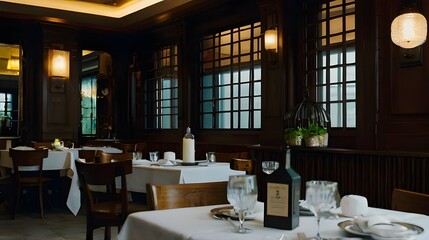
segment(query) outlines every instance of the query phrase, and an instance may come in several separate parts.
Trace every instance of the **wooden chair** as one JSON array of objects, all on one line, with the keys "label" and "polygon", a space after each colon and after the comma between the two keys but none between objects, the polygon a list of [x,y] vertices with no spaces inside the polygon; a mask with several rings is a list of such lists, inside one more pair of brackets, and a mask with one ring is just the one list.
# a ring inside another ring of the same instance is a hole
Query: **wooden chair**
[{"label": "wooden chair", "polygon": [[427,194],[419,193],[405,190],[401,189],[394,189],[392,195],[392,209],[395,210],[408,212],[419,213],[429,215],[429,195]]},{"label": "wooden chair", "polygon": [[42,149],[44,148],[48,149],[52,149],[52,142],[41,142],[31,141],[31,147],[35,148],[36,149]]},{"label": "wooden chair", "polygon": [[120,149],[125,153],[132,152],[130,153],[137,151],[137,145],[134,143],[125,143],[117,142],[119,143],[115,143],[114,142],[113,147]]},{"label": "wooden chair", "polygon": [[218,162],[225,162],[230,163],[233,158],[246,159],[247,159],[250,157],[248,152],[215,152],[216,160]]},{"label": "wooden chair", "polygon": [[[126,179],[126,175],[132,173],[132,161],[128,160],[104,163],[84,163],[78,160],[75,161],[81,185],[85,193],[87,208],[87,225],[86,240],[93,240],[93,230],[100,227],[105,227],[105,239],[110,239],[111,233],[111,226],[117,226],[119,231],[125,220],[128,214],[128,195]],[[101,202],[96,200],[93,196],[93,189],[89,186],[95,186],[93,185],[104,186],[108,189],[114,189],[110,192],[110,198]],[[121,185],[120,189],[117,188],[115,180],[116,176],[121,178]]]},{"label": "wooden chair", "polygon": [[[24,150],[18,150],[11,148],[9,150],[9,155],[12,159],[14,172],[13,174],[16,187],[15,191],[14,204],[12,218],[14,219],[17,210],[21,195],[21,191],[22,187],[38,187],[39,200],[40,204],[41,218],[44,219],[43,192],[43,185],[51,179],[43,177],[42,171],[43,165],[43,159],[48,157],[48,149]],[[34,167],[38,169],[35,171],[22,171],[22,167]]]},{"label": "wooden chair", "polygon": [[222,204],[228,204],[227,195],[227,182],[211,182],[209,183],[176,184],[168,185],[157,185],[148,183],[147,186],[148,202],[151,209],[156,210],[189,207]]},{"label": "wooden chair", "polygon": [[250,159],[232,158],[230,162],[230,168],[234,170],[246,171],[246,174],[250,174],[248,175],[254,174],[253,167],[253,161]]},{"label": "wooden chair", "polygon": [[101,163],[107,163],[112,161],[113,160],[131,160],[133,159],[133,155],[131,152],[125,153],[106,153],[102,151],[97,151],[96,154],[96,162]]},{"label": "wooden chair", "polygon": [[80,149],[79,151],[78,149],[78,157],[81,159],[85,159],[86,162],[96,162],[96,156],[97,150],[84,149]]}]

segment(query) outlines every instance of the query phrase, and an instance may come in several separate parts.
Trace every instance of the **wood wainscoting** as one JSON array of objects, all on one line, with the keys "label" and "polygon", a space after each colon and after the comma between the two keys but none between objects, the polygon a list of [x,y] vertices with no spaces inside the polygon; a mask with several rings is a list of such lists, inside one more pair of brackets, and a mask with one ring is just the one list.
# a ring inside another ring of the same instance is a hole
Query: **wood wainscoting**
[{"label": "wood wainscoting", "polygon": [[[329,180],[338,182],[338,185],[341,196],[352,194],[365,196],[368,200],[369,206],[390,209],[393,189],[398,188],[428,194],[429,192],[429,153],[364,151],[328,148],[300,148],[291,148],[291,166],[302,177],[301,190],[301,199],[305,199],[305,182],[309,180]],[[257,166],[260,166],[260,162],[264,160],[278,160],[284,161],[286,152],[286,148],[281,146],[275,147],[252,146],[250,149],[253,157],[257,162]],[[264,177],[260,167],[256,170],[260,181]]]}]

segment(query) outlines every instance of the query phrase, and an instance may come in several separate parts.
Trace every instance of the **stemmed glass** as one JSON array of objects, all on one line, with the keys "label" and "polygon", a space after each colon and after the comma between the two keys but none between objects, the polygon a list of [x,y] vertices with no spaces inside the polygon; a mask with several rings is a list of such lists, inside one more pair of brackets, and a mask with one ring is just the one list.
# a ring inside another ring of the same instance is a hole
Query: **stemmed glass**
[{"label": "stemmed glass", "polygon": [[320,221],[321,215],[325,212],[327,212],[336,207],[337,201],[336,202],[337,190],[337,183],[329,181],[316,181],[306,181],[306,203],[308,207],[314,214],[317,220],[317,235],[313,239],[319,240],[323,239],[320,235]]},{"label": "stemmed glass", "polygon": [[258,193],[256,177],[255,175],[234,175],[229,177],[227,189],[227,197],[230,204],[234,207],[234,211],[238,214],[240,224],[238,228],[237,232],[242,233],[251,232],[252,230],[244,227],[244,222],[246,215],[252,211],[257,200],[257,195]]},{"label": "stemmed glass", "polygon": [[275,161],[263,161],[262,164],[262,168],[263,172],[267,174],[271,174],[276,170],[277,170],[279,166],[279,162]]}]

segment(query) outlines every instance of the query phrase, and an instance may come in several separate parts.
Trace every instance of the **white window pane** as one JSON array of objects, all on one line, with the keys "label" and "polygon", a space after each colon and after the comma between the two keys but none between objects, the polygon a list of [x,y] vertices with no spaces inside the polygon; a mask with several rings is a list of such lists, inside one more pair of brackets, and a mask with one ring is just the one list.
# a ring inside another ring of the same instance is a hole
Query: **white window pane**
[{"label": "white window pane", "polygon": [[330,104],[330,111],[331,123],[331,127],[342,127],[343,125],[343,116],[342,118],[343,111],[341,103],[332,103],[334,104]]},{"label": "white window pane", "polygon": [[346,127],[351,128],[355,128],[356,126],[356,103],[354,102],[348,102],[346,105],[347,110],[346,115]]},{"label": "white window pane", "polygon": [[337,101],[342,100],[342,85],[338,84],[334,85],[331,85],[330,88],[330,100],[333,101]]},{"label": "white window pane", "polygon": [[347,65],[346,72],[346,81],[355,81],[356,79],[356,69],[355,65],[349,65],[348,67]]},{"label": "white window pane", "polygon": [[354,83],[349,83],[347,84],[346,85],[346,100],[352,100],[356,99],[356,84]]}]

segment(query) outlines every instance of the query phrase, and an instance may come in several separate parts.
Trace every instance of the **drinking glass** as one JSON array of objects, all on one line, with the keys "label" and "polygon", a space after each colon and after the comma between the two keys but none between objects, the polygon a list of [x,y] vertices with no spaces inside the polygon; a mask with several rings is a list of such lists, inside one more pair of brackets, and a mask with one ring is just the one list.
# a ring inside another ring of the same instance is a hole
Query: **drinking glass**
[{"label": "drinking glass", "polygon": [[277,170],[279,166],[279,162],[275,161],[263,161],[262,164],[262,168],[263,172],[267,174],[271,174],[276,170]]},{"label": "drinking glass", "polygon": [[331,209],[336,208],[337,201],[336,197],[338,192],[337,187],[338,184],[336,182],[326,181],[315,180],[311,181],[306,181],[306,203],[308,207],[314,214],[317,220],[317,235],[312,239],[320,240],[324,239],[320,235],[320,219],[322,214],[330,211]]},{"label": "drinking glass", "polygon": [[245,233],[250,232],[253,230],[244,227],[244,221],[247,214],[251,213],[257,200],[257,195],[258,193],[256,175],[234,175],[229,177],[227,189],[227,197],[230,204],[234,207],[234,211],[238,214],[240,224],[237,230],[240,233]]},{"label": "drinking glass", "polygon": [[209,162],[213,163],[217,161],[216,160],[215,152],[207,152],[206,154],[206,158]]},{"label": "drinking glass", "polygon": [[159,152],[157,151],[153,151],[155,152],[149,152],[149,157],[150,161],[155,162],[159,159]]}]

